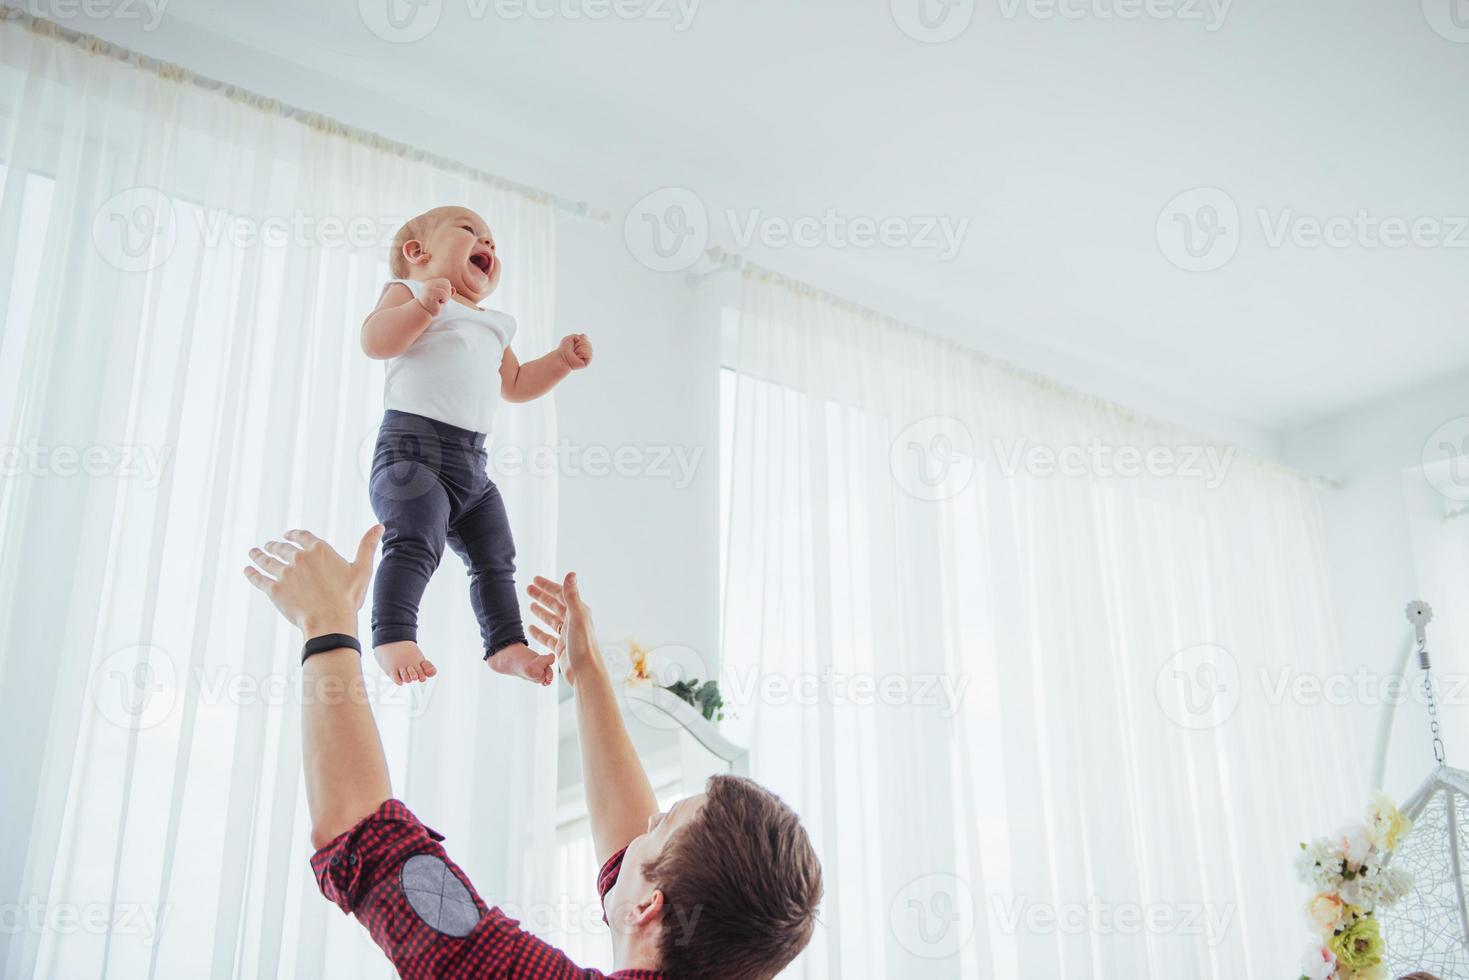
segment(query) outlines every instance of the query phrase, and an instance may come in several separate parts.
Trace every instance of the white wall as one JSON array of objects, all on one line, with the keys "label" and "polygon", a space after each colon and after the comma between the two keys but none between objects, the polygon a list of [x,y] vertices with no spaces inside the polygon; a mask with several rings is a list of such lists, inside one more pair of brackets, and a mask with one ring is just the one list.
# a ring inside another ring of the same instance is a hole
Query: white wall
[{"label": "white wall", "polygon": [[[648,648],[673,645],[689,648],[715,670],[718,645],[718,434],[718,319],[706,317],[701,301],[680,276],[650,272],[636,263],[623,245],[621,228],[570,219],[558,227],[557,316],[566,331],[587,332],[594,343],[594,364],[562,385],[557,394],[560,438],[577,450],[598,447],[641,461],[638,475],[598,475],[562,471],[558,536],[561,570],[576,570],[603,639],[635,639]],[[671,733],[639,724],[633,719],[633,735],[645,757],[671,747]],[[580,766],[573,729],[563,724],[562,785],[576,781]]]},{"label": "white wall", "polygon": [[[1441,492],[1448,464],[1436,439],[1429,445],[1429,436],[1450,420],[1469,417],[1469,374],[1461,374],[1292,433],[1281,440],[1287,461],[1331,480],[1323,498],[1344,671],[1388,672],[1408,628],[1402,611],[1409,600],[1421,598],[1433,605],[1436,617],[1428,633],[1436,672],[1446,689],[1441,710],[1450,764],[1469,765],[1469,720],[1464,717],[1469,693],[1457,690],[1469,671],[1469,517],[1450,518],[1446,515],[1462,506]],[[1431,767],[1425,710],[1416,695],[1399,708],[1385,788],[1400,797],[1409,792]],[[1364,725],[1376,725],[1376,705],[1367,704],[1361,714]]]}]

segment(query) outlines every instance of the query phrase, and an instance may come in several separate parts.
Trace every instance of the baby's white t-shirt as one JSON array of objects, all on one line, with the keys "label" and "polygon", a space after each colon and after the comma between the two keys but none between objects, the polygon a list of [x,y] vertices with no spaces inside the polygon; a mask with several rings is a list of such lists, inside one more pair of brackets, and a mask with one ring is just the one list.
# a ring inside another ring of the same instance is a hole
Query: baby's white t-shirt
[{"label": "baby's white t-shirt", "polygon": [[[451,298],[433,317],[429,325],[403,353],[386,361],[385,408],[412,413],[487,435],[491,434],[495,412],[500,400],[500,368],[504,352],[510,345],[517,327],[514,318],[503,312],[469,307]],[[417,299],[423,296],[423,282],[408,280],[391,280],[406,285]]]}]

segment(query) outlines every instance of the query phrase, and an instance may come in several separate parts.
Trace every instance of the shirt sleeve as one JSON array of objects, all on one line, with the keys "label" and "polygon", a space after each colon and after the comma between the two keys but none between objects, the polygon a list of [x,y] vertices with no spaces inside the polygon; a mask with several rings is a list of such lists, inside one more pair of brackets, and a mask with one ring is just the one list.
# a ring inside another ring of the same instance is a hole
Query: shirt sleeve
[{"label": "shirt sleeve", "polygon": [[310,862],[322,893],[363,925],[403,978],[489,978],[493,977],[558,978],[579,975],[574,965],[557,950],[526,932],[500,909],[487,907],[463,871],[446,855],[441,835],[421,823],[399,800],[388,800],[371,815],[318,851]]},{"label": "shirt sleeve", "polygon": [[608,922],[607,911],[605,903],[608,892],[618,880],[623,860],[626,853],[626,846],[608,859],[599,872],[597,879],[597,885],[604,911],[603,922]]},{"label": "shirt sleeve", "polygon": [[422,299],[422,294],[423,284],[418,281],[407,279],[395,279],[387,281],[383,286],[382,293],[384,293],[395,284],[400,284],[405,286],[410,292],[415,299]]}]

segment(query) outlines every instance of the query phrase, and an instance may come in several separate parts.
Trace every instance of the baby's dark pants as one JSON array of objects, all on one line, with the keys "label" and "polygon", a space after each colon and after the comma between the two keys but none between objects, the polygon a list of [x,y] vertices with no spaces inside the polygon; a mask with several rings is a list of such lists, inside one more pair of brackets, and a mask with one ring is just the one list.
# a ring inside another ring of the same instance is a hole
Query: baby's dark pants
[{"label": "baby's dark pants", "polygon": [[501,494],[488,477],[484,435],[410,413],[388,410],[379,431],[369,483],[373,510],[385,528],[383,555],[375,577],[372,612],[373,645],[417,639],[418,609],[429,580],[439,563],[446,541],[464,561],[471,575],[471,599],[487,657],[514,643],[525,643],[514,579],[515,547]]}]

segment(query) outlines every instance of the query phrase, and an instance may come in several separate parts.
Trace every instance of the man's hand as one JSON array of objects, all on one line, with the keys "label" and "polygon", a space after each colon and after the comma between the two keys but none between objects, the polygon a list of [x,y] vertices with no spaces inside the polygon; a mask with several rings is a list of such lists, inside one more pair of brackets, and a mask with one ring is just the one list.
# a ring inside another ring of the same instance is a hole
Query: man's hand
[{"label": "man's hand", "polygon": [[375,525],[361,538],[355,561],[349,562],[314,534],[303,530],[292,530],[283,534],[285,541],[270,541],[262,548],[252,548],[248,555],[255,565],[244,568],[244,575],[254,586],[268,595],[279,611],[302,631],[306,638],[333,633],[340,633],[355,636],[357,632],[357,612],[362,605],[371,576],[374,555],[384,530],[381,525]]},{"label": "man's hand", "polygon": [[593,354],[590,342],[585,334],[573,334],[563,338],[557,350],[564,364],[571,370],[579,370],[585,368],[591,363]]},{"label": "man's hand", "polygon": [[420,304],[432,314],[437,314],[455,293],[455,289],[447,278],[436,278],[424,281],[423,294],[419,299]]},{"label": "man's hand", "polygon": [[581,667],[603,667],[602,655],[596,638],[590,610],[581,599],[575,573],[569,573],[562,584],[537,575],[527,590],[533,600],[532,613],[552,628],[550,633],[533,624],[530,628],[531,636],[551,651],[564,665],[563,671],[568,683],[575,685],[574,673]]},{"label": "man's hand", "polygon": [[558,655],[565,653],[565,679],[575,687],[575,709],[588,814],[597,861],[602,863],[646,831],[659,808],[653,790],[626,728],[616,690],[608,677],[589,611],[580,596],[576,574],[571,573],[560,583],[538,576],[528,590],[534,601],[532,611],[550,630],[531,625],[531,635]]}]

